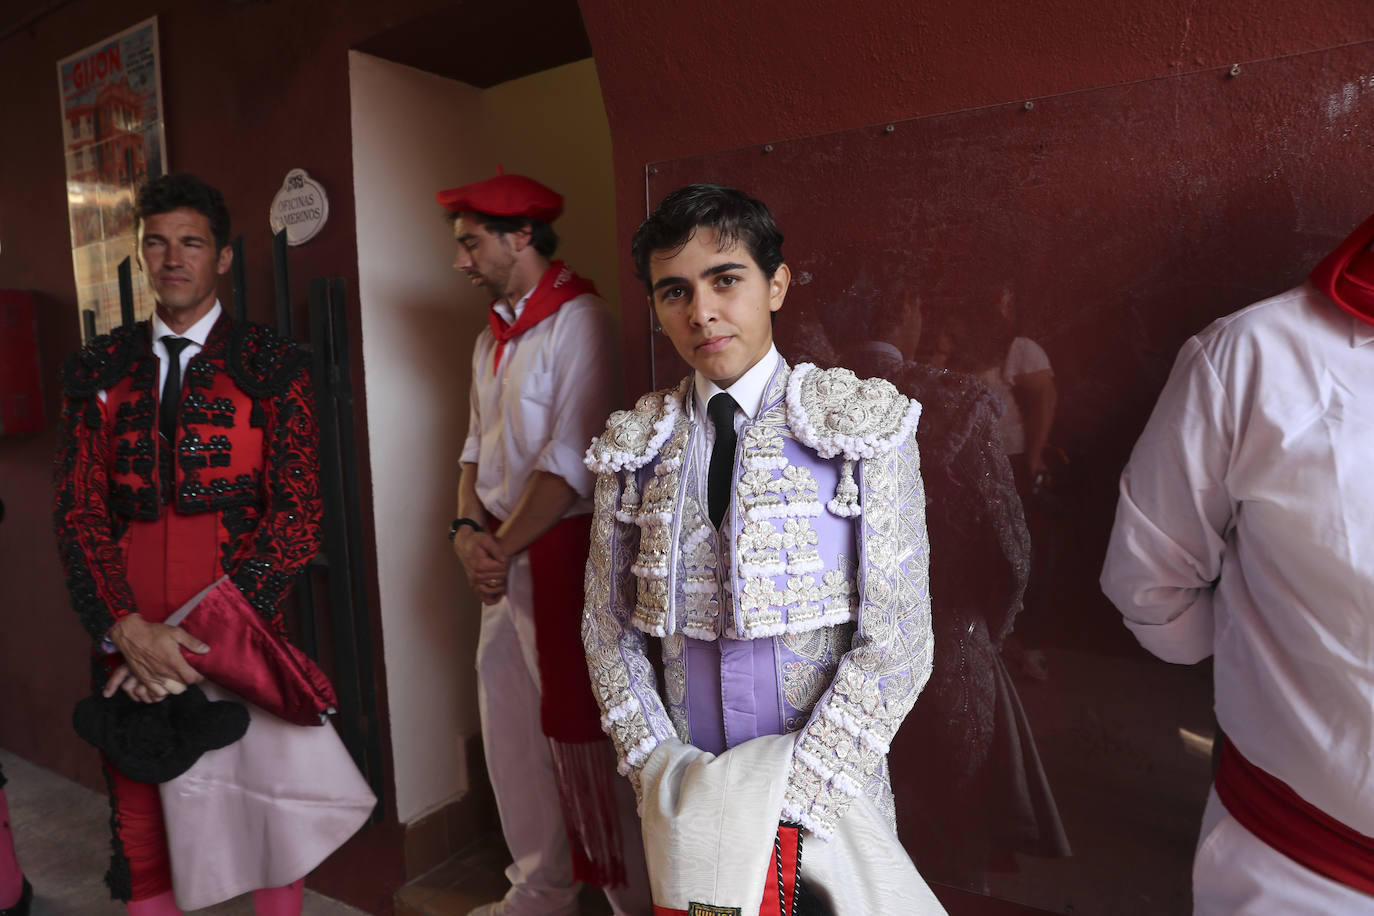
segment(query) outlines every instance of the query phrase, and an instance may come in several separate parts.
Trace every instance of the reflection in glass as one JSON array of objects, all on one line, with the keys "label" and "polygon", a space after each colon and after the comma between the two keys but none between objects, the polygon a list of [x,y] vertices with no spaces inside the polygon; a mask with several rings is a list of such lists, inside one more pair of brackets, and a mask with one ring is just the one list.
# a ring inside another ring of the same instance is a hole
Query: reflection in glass
[{"label": "reflection in glass", "polygon": [[[117,266],[125,257],[133,255],[136,243],[133,211],[137,187],[162,173],[161,148],[161,122],[142,128],[126,117],[105,113],[110,129],[103,134],[110,138],[95,142],[97,112],[78,112],[76,118],[69,118],[71,148],[67,156],[67,195],[79,311],[89,309],[95,313],[97,333],[105,333],[120,323]],[[136,266],[133,273],[136,320],[148,316],[152,303],[146,293],[146,285]]]},{"label": "reflection in glass", "polygon": [[[740,187],[769,204],[784,232],[793,285],[776,326],[783,357],[885,375],[926,404],[919,431],[929,503],[937,673],[897,738],[891,761],[904,841],[927,878],[1053,911],[1137,915],[1189,912],[1192,853],[1210,780],[1214,734],[1210,667],[1167,666],[1139,648],[1097,586],[1122,470],[1182,341],[1211,320],[1293,286],[1368,213],[1368,197],[1349,192],[1374,174],[1374,144],[1354,142],[1374,116],[1374,42],[1243,65],[1238,78],[1222,69],[984,108],[805,138],[654,163],[646,179],[650,205],[684,183],[712,181]],[[1027,377],[1041,371],[1052,387],[1053,424],[1035,459]],[[654,381],[662,387],[682,377],[681,365],[661,334],[653,343]],[[1023,457],[1008,460],[999,408],[1021,412]]]},{"label": "reflection in glass", "polygon": [[[898,810],[899,832],[927,880],[986,892],[988,873],[1015,870],[1015,853],[1045,857],[1069,856],[1070,848],[1032,730],[1001,652],[1018,616],[1030,566],[1031,546],[1020,499],[1001,435],[1002,402],[976,375],[933,367],[911,357],[921,353],[925,323],[922,297],[898,281],[885,288],[904,291],[881,298],[860,279],[845,292],[846,307],[823,312],[833,330],[807,320],[779,331],[798,360],[842,365],[862,376],[883,376],[924,406],[918,431],[931,551],[931,587],[935,653],[932,676],[892,746],[889,764]],[[895,279],[902,271],[895,260],[885,272]]]}]

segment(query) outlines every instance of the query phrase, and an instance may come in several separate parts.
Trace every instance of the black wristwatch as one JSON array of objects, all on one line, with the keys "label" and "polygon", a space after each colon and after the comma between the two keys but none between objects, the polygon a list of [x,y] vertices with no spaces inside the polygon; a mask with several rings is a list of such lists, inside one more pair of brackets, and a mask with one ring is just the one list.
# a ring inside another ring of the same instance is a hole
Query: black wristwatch
[{"label": "black wristwatch", "polygon": [[470,527],[475,531],[481,532],[483,528],[479,523],[472,519],[464,517],[453,519],[448,532],[448,539],[453,542],[459,530],[463,527]]}]

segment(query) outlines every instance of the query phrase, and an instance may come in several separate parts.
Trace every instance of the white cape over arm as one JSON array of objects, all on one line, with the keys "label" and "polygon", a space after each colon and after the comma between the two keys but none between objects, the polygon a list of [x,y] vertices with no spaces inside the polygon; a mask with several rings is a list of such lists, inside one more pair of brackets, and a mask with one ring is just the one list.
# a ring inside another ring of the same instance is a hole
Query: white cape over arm
[{"label": "white cape over arm", "polygon": [[[795,736],[786,734],[756,738],[716,756],[675,740],[663,741],[643,766],[642,825],[654,904],[685,912],[692,902],[738,908],[742,916],[757,916],[781,810]],[[892,831],[867,797],[860,795],[838,823],[833,840],[823,841],[805,833],[801,854],[801,876],[808,888],[829,905],[835,916],[945,916],[945,910],[927,886]]]}]

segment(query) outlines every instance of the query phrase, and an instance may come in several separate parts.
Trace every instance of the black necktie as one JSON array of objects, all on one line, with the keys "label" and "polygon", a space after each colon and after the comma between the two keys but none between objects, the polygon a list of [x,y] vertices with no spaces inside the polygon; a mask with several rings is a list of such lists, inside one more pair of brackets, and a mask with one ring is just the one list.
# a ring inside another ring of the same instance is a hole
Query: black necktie
[{"label": "black necktie", "polygon": [[184,348],[194,341],[166,334],[161,339],[168,352],[168,367],[160,401],[160,415],[159,426],[161,434],[170,445],[175,443],[176,422],[180,397],[181,379],[181,366],[180,355]]},{"label": "black necktie", "polygon": [[734,417],[737,404],[730,395],[722,392],[712,396],[707,409],[715,429],[715,438],[708,473],[708,512],[713,525],[719,528],[730,499],[734,460],[737,438],[734,426]]}]

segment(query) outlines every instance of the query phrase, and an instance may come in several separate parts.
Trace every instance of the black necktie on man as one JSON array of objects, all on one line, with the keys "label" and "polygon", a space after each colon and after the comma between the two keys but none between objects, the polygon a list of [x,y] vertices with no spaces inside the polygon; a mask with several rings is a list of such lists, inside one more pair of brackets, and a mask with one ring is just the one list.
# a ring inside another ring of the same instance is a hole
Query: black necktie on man
[{"label": "black necktie on man", "polygon": [[730,496],[737,436],[734,425],[734,416],[738,405],[729,394],[722,392],[712,396],[706,410],[713,423],[715,439],[708,470],[708,514],[714,526],[719,528],[730,501]]},{"label": "black necktie on man", "polygon": [[181,386],[181,352],[194,341],[172,335],[164,335],[161,340],[167,350],[168,358],[167,372],[161,395],[159,406],[159,431],[170,446],[174,447]]}]

